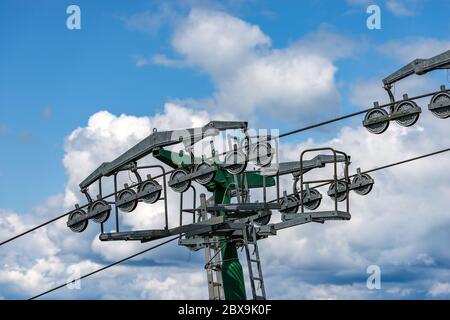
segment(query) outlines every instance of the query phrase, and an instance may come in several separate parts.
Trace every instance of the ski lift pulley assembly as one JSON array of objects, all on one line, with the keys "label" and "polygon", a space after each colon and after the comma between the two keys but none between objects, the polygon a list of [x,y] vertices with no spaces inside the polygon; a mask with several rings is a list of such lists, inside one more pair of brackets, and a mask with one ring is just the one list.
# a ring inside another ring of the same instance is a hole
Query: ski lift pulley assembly
[{"label": "ski lift pulley assembly", "polygon": [[[421,109],[416,102],[404,95],[402,101],[396,101],[392,89],[393,85],[397,82],[413,74],[422,75],[434,70],[441,69],[450,69],[450,50],[429,59],[417,59],[392,74],[383,80],[384,88],[389,95],[390,103],[383,107],[389,107],[390,113],[380,107],[378,102],[374,102],[374,108],[366,113],[363,124],[369,132],[376,134],[380,134],[384,132],[388,129],[390,121],[395,120],[400,126],[409,127],[413,125],[418,121],[421,111]],[[450,95],[449,90],[445,90],[445,86],[441,86],[441,92],[435,93],[432,97],[428,107],[432,114],[441,119],[445,119],[450,117]]]}]

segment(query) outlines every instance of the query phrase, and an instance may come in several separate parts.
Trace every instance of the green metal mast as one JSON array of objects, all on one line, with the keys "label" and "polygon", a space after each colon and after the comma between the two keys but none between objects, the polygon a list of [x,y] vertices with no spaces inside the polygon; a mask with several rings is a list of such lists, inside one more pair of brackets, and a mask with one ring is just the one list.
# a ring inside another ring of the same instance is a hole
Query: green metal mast
[{"label": "green metal mast", "polygon": [[[236,243],[226,241],[225,237],[221,237],[220,242],[224,244],[221,245],[223,287],[226,300],[247,300],[242,266],[239,260]],[[207,190],[213,193],[214,200],[216,204],[228,204],[231,202],[230,193],[235,183],[233,176],[216,165],[217,170],[214,180],[206,186]],[[166,150],[161,148],[154,151],[153,156],[160,161],[173,168],[177,168],[182,167],[189,170],[193,168],[191,156],[182,152],[178,153]],[[264,184],[262,176],[257,173],[251,172],[246,172],[236,178],[241,185],[245,174],[245,179],[247,180],[248,188],[262,188]],[[270,177],[265,177],[265,183],[267,187],[275,186],[275,180]],[[215,165],[219,163],[217,157],[214,161]],[[224,217],[224,211],[219,214]]]}]

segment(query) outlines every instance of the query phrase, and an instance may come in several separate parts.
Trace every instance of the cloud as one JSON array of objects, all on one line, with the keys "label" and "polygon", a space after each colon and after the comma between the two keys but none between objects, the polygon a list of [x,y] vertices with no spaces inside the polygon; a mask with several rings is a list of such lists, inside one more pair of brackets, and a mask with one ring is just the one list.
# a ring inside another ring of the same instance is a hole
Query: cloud
[{"label": "cloud", "polygon": [[138,55],[133,55],[132,58],[134,62],[137,67],[141,67],[145,66],[149,64],[149,60],[146,58],[142,56]]},{"label": "cloud", "polygon": [[186,65],[184,61],[173,59],[171,59],[166,56],[162,54],[156,54],[152,56],[152,62],[155,64],[164,66],[169,67],[185,67]]},{"label": "cloud", "polygon": [[344,58],[351,56],[358,47],[358,51],[363,51],[367,44],[363,41],[356,45],[355,41],[348,37],[338,33],[332,26],[323,23],[317,30],[305,35],[293,44],[292,47],[296,52],[306,54],[315,55],[319,55],[328,59],[333,60]]},{"label": "cloud", "polygon": [[[11,256],[5,255],[3,262],[7,263],[10,258],[20,257],[24,252],[29,250],[31,251],[29,256],[38,257],[41,255],[52,255],[58,253],[58,248],[49,240],[44,228],[44,232],[40,234],[31,234],[32,241],[24,242],[21,243],[20,250],[16,250],[15,252],[11,252]],[[3,240],[11,237],[28,229],[34,225],[36,221],[30,217],[24,217],[10,210],[0,209],[0,228]]]},{"label": "cloud", "polygon": [[0,282],[14,283],[19,287],[16,289],[21,289],[27,293],[30,294],[36,290],[36,288],[43,288],[48,287],[54,284],[51,278],[56,275],[61,275],[61,270],[64,270],[62,261],[57,257],[53,256],[47,259],[37,259],[35,264],[31,268],[15,267],[8,267],[1,271],[0,272]]},{"label": "cloud", "polygon": [[[280,118],[296,120],[302,118],[301,123],[316,118],[324,112],[328,111],[335,114],[339,105],[339,98],[334,81],[336,69],[334,65],[325,59],[317,56],[310,56],[302,58],[298,58],[295,53],[279,51],[273,53],[269,56],[258,59],[236,71],[234,78],[221,80],[220,85],[220,90],[216,95],[217,103],[222,106],[228,106],[236,112],[246,116],[253,114],[259,118],[263,118],[268,115]],[[318,106],[325,106],[325,110]]]},{"label": "cloud", "polygon": [[[55,273],[55,271],[60,265],[58,255],[61,251],[59,246],[51,240],[45,227],[38,232],[33,233],[24,238],[20,238],[11,243],[2,246],[2,254],[0,276],[0,294],[9,298],[14,297],[16,293],[20,296],[29,294],[34,290],[49,287],[52,283],[48,276]],[[21,215],[5,209],[0,209],[0,225],[1,241],[5,240],[36,225],[40,220],[31,215]]]},{"label": "cloud", "polygon": [[125,17],[121,17],[121,19],[124,23],[126,27],[132,30],[137,30],[146,33],[154,37],[164,26],[172,24],[177,19],[177,15],[171,6],[166,3],[159,3],[153,10],[149,10],[139,13],[134,14],[130,16]]},{"label": "cloud", "polygon": [[326,111],[332,114],[338,113],[340,100],[335,79],[337,70],[334,60],[349,56],[355,48],[353,41],[335,32],[330,28],[325,26],[314,32],[305,36],[288,47],[280,49],[273,48],[271,39],[257,26],[223,12],[197,9],[193,9],[185,19],[177,26],[172,39],[172,45],[175,51],[182,59],[172,59],[159,54],[154,62],[167,66],[177,66],[184,65],[199,69],[211,77],[216,90],[210,100],[209,110],[229,111],[239,117],[265,118],[269,116],[284,120],[291,119],[305,123],[317,118]]},{"label": "cloud", "polygon": [[[393,59],[395,63],[394,67],[389,71],[379,75],[378,79],[360,79],[356,80],[350,86],[350,102],[355,105],[370,107],[375,100],[386,104],[389,100],[387,94],[383,87],[381,79],[392,73],[407,64],[418,58],[430,58],[436,55],[444,52],[450,49],[450,40],[443,40],[434,38],[418,37],[410,37],[399,40],[391,40],[383,44],[376,47],[376,50],[387,58]],[[394,85],[393,92],[399,100],[405,92],[412,96],[417,95],[438,90],[439,85],[445,81],[445,74],[435,71],[422,76],[413,75],[398,82]]]},{"label": "cloud", "polygon": [[139,275],[136,279],[137,288],[142,289],[142,294],[140,298],[145,299],[162,299],[166,300],[193,299],[207,299],[207,296],[205,288],[206,282],[204,272],[198,270],[194,272],[177,268],[173,273],[165,272],[166,276],[161,276],[162,272],[157,275],[158,276]]},{"label": "cloud", "polygon": [[407,64],[417,58],[430,58],[445,51],[450,50],[450,39],[441,39],[422,37],[409,37],[401,40],[392,40],[385,43],[377,48],[379,52],[383,53],[387,56],[396,58],[400,62]]},{"label": "cloud", "polygon": [[422,9],[424,4],[424,0],[386,0],[382,2],[378,3],[374,3],[374,1],[368,0],[345,0],[350,6],[366,7],[373,4],[384,5],[387,11],[396,16],[403,17],[412,17],[418,15]]},{"label": "cloud", "polygon": [[450,283],[435,283],[437,284],[433,284],[428,293],[430,295],[434,297],[450,296]]},{"label": "cloud", "polygon": [[[287,285],[276,289],[280,294],[277,299],[294,300],[336,300],[340,299],[351,300],[369,299],[372,295],[370,291],[368,291],[364,284],[335,285],[331,284],[315,284],[313,285],[307,282],[300,281],[296,278],[291,278],[290,280],[295,282],[295,286],[291,286]],[[279,277],[280,283],[285,283],[285,280]]]},{"label": "cloud", "polygon": [[269,46],[271,42],[270,38],[263,33],[258,26],[247,23],[237,18],[221,12],[213,12],[194,9],[180,26],[176,30],[172,40],[172,43],[177,52],[184,56],[189,64],[200,67],[207,72],[219,76],[233,67],[245,64],[254,57],[254,50],[265,46]]},{"label": "cloud", "polygon": [[[350,85],[350,102],[354,105],[360,106],[366,108],[373,106],[373,102],[377,101],[382,104],[390,102],[388,94],[383,88],[382,80],[377,79],[371,79],[367,80],[360,80]],[[397,99],[398,100],[402,99],[402,94],[407,94],[411,97],[417,95],[438,90],[438,84],[434,79],[427,76],[413,76],[396,83],[393,92]]]},{"label": "cloud", "polygon": [[407,1],[401,0],[387,0],[386,2],[386,6],[387,10],[397,16],[415,16],[418,12],[421,6],[422,1],[418,0],[411,0]]},{"label": "cloud", "polygon": [[193,8],[200,8],[206,10],[228,10],[232,11],[241,7],[241,3],[234,1],[235,0],[218,2],[207,0],[189,0],[185,1],[174,1],[170,2],[164,1],[156,1],[150,4],[151,8],[142,12],[139,12],[131,15],[119,17],[127,29],[143,32],[153,37],[163,30],[167,26],[172,27],[176,26],[183,19],[183,15],[188,12]]}]

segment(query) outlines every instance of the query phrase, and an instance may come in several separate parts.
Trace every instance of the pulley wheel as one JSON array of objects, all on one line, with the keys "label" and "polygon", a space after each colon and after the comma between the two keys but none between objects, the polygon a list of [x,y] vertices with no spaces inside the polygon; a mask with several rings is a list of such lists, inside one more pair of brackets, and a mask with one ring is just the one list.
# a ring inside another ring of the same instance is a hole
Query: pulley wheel
[{"label": "pulley wheel", "polygon": [[136,198],[136,193],[134,190],[130,189],[125,189],[120,192],[118,196],[118,202],[126,201],[131,200],[128,202],[126,202],[118,206],[119,209],[124,212],[131,212],[135,210],[138,204],[138,200]]},{"label": "pulley wheel", "polygon": [[297,213],[299,208],[298,202],[296,197],[292,195],[291,195],[287,197],[287,202],[285,197],[282,197],[281,202],[282,207],[286,205],[288,208],[278,210],[282,213],[286,213],[291,214]]},{"label": "pulley wheel", "polygon": [[[304,197],[301,198],[303,198],[305,202],[303,203],[304,205],[307,209],[312,211],[317,209],[320,206],[321,202],[321,198],[318,198],[314,200],[308,200],[306,197],[306,189],[303,193]],[[313,188],[309,189],[311,196],[316,197],[320,196],[320,192],[317,190]]]},{"label": "pulley wheel", "polygon": [[149,181],[145,181],[141,186],[140,185],[139,192],[146,192],[146,191],[150,192],[149,194],[142,198],[143,202],[148,204],[152,204],[156,202],[160,199],[161,193],[161,189],[156,189],[160,186],[158,182],[154,180],[147,180]]},{"label": "pulley wheel", "polygon": [[[206,185],[213,181],[215,176],[215,171],[211,171],[211,172],[197,176],[195,179],[195,181],[202,185]],[[205,162],[195,165],[194,172],[195,173],[199,171],[207,171],[212,169],[213,167],[209,164]]]},{"label": "pulley wheel", "polygon": [[101,212],[92,218],[93,221],[97,223],[102,223],[108,220],[111,211],[107,203],[103,200],[97,200],[90,206],[89,211],[91,212],[95,210]]},{"label": "pulley wheel", "polygon": [[[342,202],[342,201],[346,200],[347,196],[347,190],[346,192],[347,187],[345,183],[341,181],[338,181],[337,199],[338,202]],[[334,182],[330,184],[329,193],[330,191],[334,193],[335,191],[335,184]],[[330,194],[330,198],[335,199],[335,194],[331,195]]]},{"label": "pulley wheel", "polygon": [[[80,233],[84,231],[87,228],[88,224],[88,219],[81,221],[69,227],[73,232]],[[77,209],[69,215],[68,222],[80,218],[80,219],[88,217],[85,211],[80,209]]]},{"label": "pulley wheel", "polygon": [[444,106],[436,109],[429,110],[437,117],[443,119],[450,117],[450,94],[446,92],[442,92],[435,94],[432,98],[430,104],[431,104],[443,105]]},{"label": "pulley wheel", "polygon": [[[170,178],[169,183],[172,189],[173,190],[178,193],[182,193],[188,190],[191,185],[191,181],[192,180],[188,179],[189,174],[186,170],[182,169],[177,169],[171,174]],[[178,181],[181,180],[183,181]]]},{"label": "pulley wheel", "polygon": [[265,167],[271,164],[273,157],[272,147],[270,143],[264,142],[257,142],[252,148],[251,154],[251,158],[258,166]]},{"label": "pulley wheel", "polygon": [[240,173],[244,172],[247,166],[247,161],[246,157],[242,151],[236,150],[237,151],[232,151],[228,152],[225,156],[225,165],[226,165],[224,169],[229,173],[233,175],[242,174]]},{"label": "pulley wheel", "polygon": [[[373,185],[371,182],[370,184],[366,184],[365,186],[358,187],[352,190],[356,193],[360,195],[366,195],[372,191]],[[363,183],[368,183],[371,179],[371,177],[367,174],[361,174],[360,176],[358,175],[355,176],[352,181],[352,184]]]},{"label": "pulley wheel", "polygon": [[258,226],[260,226],[266,225],[270,222],[271,218],[271,212],[260,212],[261,215],[262,216],[253,220]]},{"label": "pulley wheel", "polygon": [[398,104],[394,107],[394,111],[397,112],[415,112],[396,119],[395,121],[400,125],[406,127],[412,126],[413,125],[418,121],[420,114],[421,113],[416,113],[415,111],[418,107],[416,103],[412,101],[403,101]]},{"label": "pulley wheel", "polygon": [[[307,209],[312,211],[317,209],[320,206],[321,202],[321,198],[319,197],[320,198],[314,200],[310,200],[306,199],[307,191],[305,188],[303,191],[303,196],[302,198],[307,200],[303,203]],[[295,193],[297,197],[300,197],[300,193],[301,191],[299,187],[299,179],[294,180],[293,191]],[[320,196],[320,192],[316,189],[312,188],[310,188],[310,193],[312,197],[315,197]]]},{"label": "pulley wheel", "polygon": [[[389,126],[389,120],[387,120],[382,122],[366,125],[365,126],[369,132],[376,134],[380,134],[386,131]],[[383,109],[375,109],[368,112],[365,117],[365,121],[387,116],[389,114]]]}]

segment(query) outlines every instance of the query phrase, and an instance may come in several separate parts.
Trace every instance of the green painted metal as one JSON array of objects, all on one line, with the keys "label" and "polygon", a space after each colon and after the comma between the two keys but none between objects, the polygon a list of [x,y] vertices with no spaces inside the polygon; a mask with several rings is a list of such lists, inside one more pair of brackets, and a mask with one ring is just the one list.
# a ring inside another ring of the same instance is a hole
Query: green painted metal
[{"label": "green painted metal", "polygon": [[178,152],[173,152],[162,148],[158,148],[153,151],[152,155],[157,159],[167,165],[173,168],[177,168],[179,167],[190,168],[192,165],[192,160],[189,154],[184,153],[186,152],[181,151],[177,153]]},{"label": "green painted metal", "polygon": [[[242,266],[239,260],[236,243],[234,242],[226,242],[226,239],[222,237],[220,241],[222,245],[221,253],[222,257],[222,274],[225,297],[226,300],[246,300],[246,292]],[[231,200],[227,191],[234,183],[234,177],[226,171],[216,165],[217,170],[214,180],[206,186],[207,190],[213,193],[215,203],[220,204],[228,204]],[[193,165],[190,155],[182,152],[177,153],[160,148],[153,151],[153,156],[160,161],[173,168],[177,168],[182,167],[191,171]],[[249,188],[263,188],[263,177],[257,173],[252,172],[248,172],[238,176],[238,184],[242,187],[243,179],[243,175],[246,175],[247,183]],[[266,177],[266,187],[275,186],[275,180],[271,177]],[[219,165],[218,157],[212,162]],[[222,211],[220,215],[226,215]],[[198,158],[196,162],[202,160]]]},{"label": "green painted metal", "polygon": [[[222,275],[225,298],[227,300],[246,300],[246,292],[242,266],[239,260],[236,243],[234,242],[226,242],[226,238],[222,237],[218,240],[223,243],[221,251],[222,259]],[[221,187],[214,190],[214,196],[215,202],[225,204],[230,203],[230,199],[225,188]],[[221,212],[222,217],[225,213]]]}]

